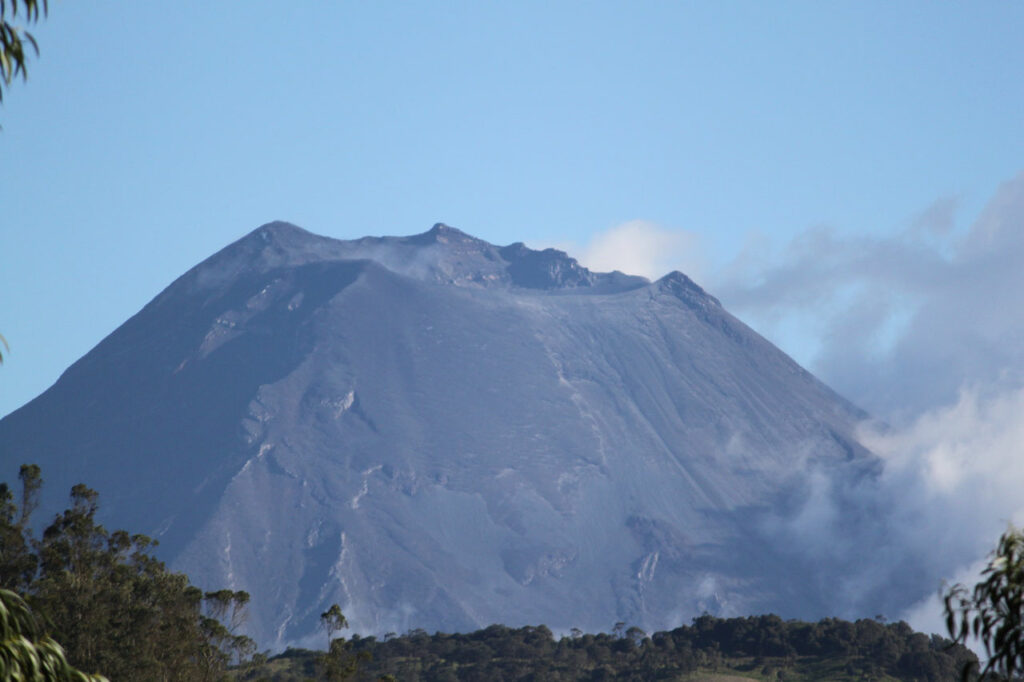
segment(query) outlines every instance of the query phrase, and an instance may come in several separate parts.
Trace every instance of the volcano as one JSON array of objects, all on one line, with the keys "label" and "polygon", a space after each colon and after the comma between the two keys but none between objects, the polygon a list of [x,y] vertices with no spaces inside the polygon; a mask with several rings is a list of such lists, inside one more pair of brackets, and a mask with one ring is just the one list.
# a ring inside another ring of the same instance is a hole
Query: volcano
[{"label": "volcano", "polygon": [[[769,612],[808,619],[878,606],[847,603],[835,588],[835,570],[819,565],[780,525],[797,516],[813,493],[812,470],[841,509],[848,491],[870,483],[880,464],[853,436],[864,415],[736,318],[687,276],[677,271],[653,281],[623,273],[592,273],[560,250],[493,245],[441,224],[418,236],[334,240],[280,222],[264,225],[191,269],[73,365],[44,393],[0,422],[0,464],[11,479],[21,462],[37,462],[47,480],[44,504],[55,509],[70,486],[82,481],[99,491],[103,522],[158,538],[158,555],[202,587],[244,589],[252,593],[249,632],[264,647],[309,641],[322,611],[338,602],[356,631],[372,635],[413,629],[464,631],[494,623],[608,631],[617,620],[649,630],[671,627],[704,611],[725,616]],[[842,520],[853,528],[867,512],[850,504]]]}]

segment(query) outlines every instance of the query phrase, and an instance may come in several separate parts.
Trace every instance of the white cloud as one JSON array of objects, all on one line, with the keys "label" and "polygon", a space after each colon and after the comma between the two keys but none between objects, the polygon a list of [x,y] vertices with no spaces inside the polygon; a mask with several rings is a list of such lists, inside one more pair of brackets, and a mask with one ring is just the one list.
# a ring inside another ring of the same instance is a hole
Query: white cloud
[{"label": "white cloud", "polygon": [[916,628],[931,632],[945,632],[939,584],[961,582],[971,585],[977,582],[986,557],[1007,524],[1024,522],[1024,499],[1019,495],[1024,481],[1024,388],[986,396],[978,390],[964,390],[955,404],[926,412],[902,429],[866,430],[861,440],[887,462],[881,485],[891,502],[891,514],[886,520],[894,534],[893,543],[929,576],[933,593],[901,615]]},{"label": "white cloud", "polygon": [[712,278],[710,289],[728,308],[771,337],[798,319],[800,332],[812,336],[817,353],[808,368],[853,401],[886,418],[910,418],[921,411],[955,401],[958,390],[967,385],[1019,386],[1024,376],[1024,173],[1003,185],[969,230],[960,235],[952,227],[956,201],[943,198],[927,209],[904,230],[892,236],[849,236],[825,227],[812,228],[796,238],[776,257],[760,243],[756,255],[746,252]]},{"label": "white cloud", "polygon": [[[968,229],[955,229],[956,200],[940,199],[894,236],[845,235],[824,226],[805,231],[778,253],[760,236],[731,263],[716,272],[708,288],[725,306],[771,336],[795,328],[812,338],[808,345],[818,350],[810,370],[880,419],[862,429],[860,439],[885,462],[881,476],[871,485],[846,485],[812,471],[808,475],[808,496],[802,510],[775,530],[803,543],[810,558],[834,572],[836,597],[851,613],[914,593],[928,596],[904,613],[889,613],[927,631],[945,632],[938,592],[943,581],[973,583],[1007,522],[1024,523],[1024,349],[1024,177],[1024,172],[1000,187],[988,205]],[[854,528],[843,522],[852,509],[865,516]]]},{"label": "white cloud", "polygon": [[1012,390],[987,396],[977,389],[963,390],[955,404],[924,413],[902,429],[865,430],[861,441],[887,461],[887,472],[897,472],[909,468],[919,469],[922,485],[934,495],[954,499],[961,497],[975,505],[994,504],[993,497],[1008,499],[1010,506],[998,510],[1010,517],[1024,510],[1024,499],[1020,498],[1017,482],[1024,480],[1024,389]]},{"label": "white cloud", "polygon": [[633,220],[614,227],[595,235],[590,242],[577,248],[569,247],[569,251],[582,264],[593,271],[602,272],[618,270],[627,274],[643,276],[655,280],[674,270],[680,270],[695,280],[700,281],[704,272],[697,236],[689,231],[667,229],[649,221]]},{"label": "white cloud", "polygon": [[[945,620],[944,604],[940,590],[921,600],[898,617],[910,624],[915,630],[926,633],[935,633],[948,636]],[[979,581],[982,571],[987,564],[987,560],[980,560],[956,573],[950,581],[950,586],[957,583],[972,585]],[[978,656],[983,656],[983,647],[979,641],[972,639],[966,643]]]}]

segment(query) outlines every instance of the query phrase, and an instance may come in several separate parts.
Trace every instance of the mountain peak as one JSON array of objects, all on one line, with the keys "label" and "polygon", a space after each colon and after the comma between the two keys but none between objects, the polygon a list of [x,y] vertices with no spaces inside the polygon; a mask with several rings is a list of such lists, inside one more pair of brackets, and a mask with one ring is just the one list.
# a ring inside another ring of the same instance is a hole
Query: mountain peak
[{"label": "mountain peak", "polygon": [[438,243],[445,244],[449,243],[456,244],[487,244],[482,240],[472,236],[458,229],[440,222],[433,225],[431,229],[426,232],[410,237],[409,241],[419,244],[431,244]]},{"label": "mountain peak", "polygon": [[260,226],[252,231],[249,236],[255,237],[267,244],[273,243],[285,246],[312,239],[322,239],[319,236],[291,223],[284,221],[273,221]]},{"label": "mountain peak", "polygon": [[335,240],[315,234],[286,221],[273,221],[262,225],[251,232],[237,242],[243,252],[266,255],[270,253],[276,253],[278,259],[286,255],[319,250],[324,244]]},{"label": "mountain peak", "polygon": [[272,236],[277,235],[299,234],[304,235],[308,235],[313,234],[291,222],[276,220],[264,224],[252,231],[258,234],[264,234]]},{"label": "mountain peak", "polygon": [[720,308],[721,304],[718,299],[709,294],[689,277],[677,270],[669,273],[658,280],[656,284],[660,290],[667,292],[686,302],[703,304],[709,302]]},{"label": "mountain peak", "polygon": [[439,236],[444,235],[457,235],[468,236],[462,231],[441,222],[439,222],[434,224],[428,232],[429,233]]}]

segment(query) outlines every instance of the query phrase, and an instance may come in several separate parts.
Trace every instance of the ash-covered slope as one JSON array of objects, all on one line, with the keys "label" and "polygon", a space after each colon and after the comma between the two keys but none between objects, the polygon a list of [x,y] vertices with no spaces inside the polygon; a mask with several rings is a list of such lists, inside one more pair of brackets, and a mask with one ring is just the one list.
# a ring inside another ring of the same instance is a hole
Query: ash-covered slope
[{"label": "ash-covered slope", "polygon": [[704,609],[725,615],[773,611],[788,616],[817,617],[850,609],[835,592],[828,567],[810,567],[803,547],[782,545],[768,529],[804,504],[809,466],[825,472],[836,495],[872,473],[876,462],[850,435],[861,414],[726,311],[698,286],[678,271],[654,282],[617,273],[593,274],[559,251],[494,246],[441,224],[418,236],[336,241],[279,222],[263,226],[186,273],[72,367],[46,393],[0,422],[0,455],[6,477],[24,460],[42,464],[51,506],[79,480],[99,490],[108,523],[159,537],[162,556],[202,585],[246,589],[253,595],[250,630],[264,646],[279,646],[315,632],[318,614],[337,601],[357,631],[461,630],[498,622],[605,630],[618,620],[650,629],[670,627]]}]

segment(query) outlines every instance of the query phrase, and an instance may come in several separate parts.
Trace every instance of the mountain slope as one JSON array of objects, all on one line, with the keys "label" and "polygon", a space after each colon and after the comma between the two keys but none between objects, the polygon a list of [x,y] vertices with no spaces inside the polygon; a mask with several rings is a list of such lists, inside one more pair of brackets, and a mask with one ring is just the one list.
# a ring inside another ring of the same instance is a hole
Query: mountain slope
[{"label": "mountain slope", "polygon": [[809,495],[807,470],[824,470],[836,495],[870,477],[878,464],[850,435],[861,414],[735,318],[681,272],[653,282],[619,273],[593,274],[559,251],[494,246],[441,224],[421,235],[340,241],[319,237],[282,222],[262,227],[190,270],[74,365],[42,396],[0,422],[0,450],[7,473],[24,460],[42,464],[50,498],[82,480],[101,491],[107,522],[159,537],[162,555],[202,584],[250,590],[254,597],[250,630],[267,647],[298,640],[314,631],[319,612],[338,601],[356,630],[378,633],[414,628],[464,630],[496,622],[605,629],[618,619],[650,629],[670,627],[705,609],[726,615],[764,611],[813,618],[843,609],[827,569],[809,567],[800,547],[779,546],[770,521],[791,516]]}]

